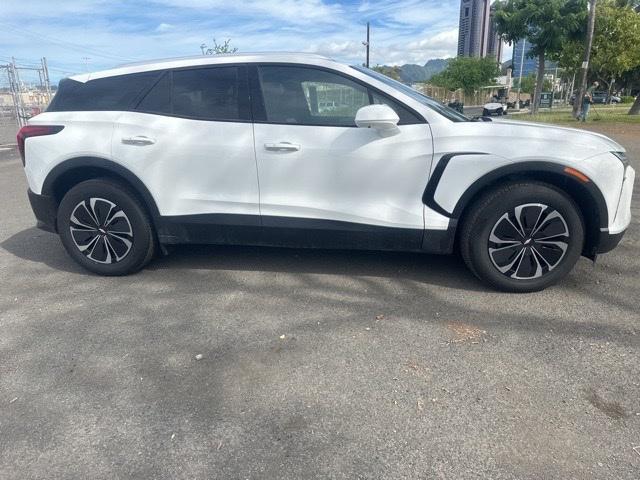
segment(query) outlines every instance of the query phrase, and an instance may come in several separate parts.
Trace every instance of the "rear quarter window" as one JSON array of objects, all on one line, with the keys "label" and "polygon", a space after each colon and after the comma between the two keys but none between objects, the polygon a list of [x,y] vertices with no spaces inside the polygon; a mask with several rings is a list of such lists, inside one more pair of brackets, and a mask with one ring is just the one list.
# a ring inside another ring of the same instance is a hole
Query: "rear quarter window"
[{"label": "rear quarter window", "polygon": [[83,83],[68,78],[61,80],[56,94],[47,111],[53,112],[68,111],[117,111],[131,109],[141,94],[150,88],[159,77],[162,72],[143,72],[145,73],[131,74],[104,78],[93,80]]}]

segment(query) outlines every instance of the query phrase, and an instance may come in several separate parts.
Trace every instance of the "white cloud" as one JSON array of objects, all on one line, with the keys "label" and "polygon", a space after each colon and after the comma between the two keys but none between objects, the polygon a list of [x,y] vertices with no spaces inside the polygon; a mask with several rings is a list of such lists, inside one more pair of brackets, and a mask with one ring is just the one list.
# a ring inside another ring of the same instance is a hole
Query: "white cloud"
[{"label": "white cloud", "polygon": [[174,29],[175,28],[174,25],[167,23],[161,23],[156,27],[155,31],[160,33],[169,31]]},{"label": "white cloud", "polygon": [[321,0],[250,0],[231,2],[227,0],[153,0],[159,3],[171,7],[192,9],[200,11],[214,11],[227,15],[257,16],[264,15],[296,24],[304,24],[312,22],[327,23],[335,23],[341,21],[342,6],[338,4],[329,4]]},{"label": "white cloud", "polygon": [[457,48],[458,36],[458,28],[455,28],[448,31],[441,32],[431,37],[424,38],[420,40],[408,43],[407,47],[410,51],[414,51],[437,50],[450,51]]},{"label": "white cloud", "polygon": [[85,70],[84,57],[89,57],[89,69],[99,70],[124,62],[146,59],[200,54],[200,44],[230,38],[233,45],[241,51],[307,51],[320,53],[348,63],[363,63],[365,54],[365,25],[368,20],[372,21],[371,60],[373,64],[423,63],[432,58],[452,57],[456,53],[459,0],[410,0],[364,1],[360,3],[341,3],[336,0],[249,0],[232,2],[224,0],[129,0],[122,2],[103,0],[66,0],[62,2],[34,0],[22,3],[6,2],[0,22],[0,50],[4,56],[14,55],[31,63],[46,55],[56,77]]}]

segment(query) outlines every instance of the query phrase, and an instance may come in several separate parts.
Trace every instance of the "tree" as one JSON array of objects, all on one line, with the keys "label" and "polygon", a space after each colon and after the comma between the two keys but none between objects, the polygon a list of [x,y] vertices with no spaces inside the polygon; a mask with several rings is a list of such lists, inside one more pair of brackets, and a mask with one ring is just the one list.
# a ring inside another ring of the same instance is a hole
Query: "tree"
[{"label": "tree", "polygon": [[373,70],[389,77],[395,80],[400,81],[400,72],[401,70],[399,66],[393,66],[377,65],[372,68]]},{"label": "tree", "polygon": [[537,86],[532,104],[531,113],[537,112],[543,85],[546,57],[552,55],[557,54],[562,50],[563,44],[581,33],[587,15],[586,0],[498,0],[495,5],[495,14],[497,31],[508,43],[514,43],[526,38],[531,46],[529,57],[538,59]]},{"label": "tree", "polygon": [[595,22],[597,11],[597,0],[589,0],[589,9],[588,24],[587,28],[583,61],[581,67],[580,86],[574,102],[572,111],[574,117],[578,118],[582,107],[587,87],[587,80],[588,72],[592,49],[595,26]]},{"label": "tree", "polygon": [[640,47],[638,43],[640,39],[640,16],[630,7],[618,7],[613,0],[609,0],[599,4],[595,28],[594,45],[592,57],[592,65],[593,71],[601,82],[606,86],[610,95],[614,82],[624,73],[640,66]]},{"label": "tree", "polygon": [[[528,75],[530,76],[523,77],[522,82],[521,91],[529,94],[533,94],[535,89],[536,83],[536,76],[533,74]],[[545,78],[544,81],[543,90],[548,91],[553,88],[552,83],[549,79]],[[519,88],[518,82],[517,80],[513,88]]]},{"label": "tree", "polygon": [[[631,88],[639,83],[634,72],[640,70],[640,49],[637,45],[640,34],[640,15],[635,11],[636,5],[640,5],[640,0],[635,1],[621,0],[599,0],[596,17],[594,23],[594,29],[590,77],[601,81],[607,88],[611,92],[614,81],[626,85]],[[585,52],[584,42],[570,41],[565,43],[563,49],[555,58],[561,66],[569,71],[576,72],[580,69],[582,58]],[[631,109],[630,114],[640,114],[640,101]],[[574,105],[574,114],[578,111],[580,101]]]},{"label": "tree", "polygon": [[234,53],[238,51],[238,48],[231,46],[231,39],[225,40],[222,44],[218,44],[214,37],[213,42],[213,48],[209,48],[204,42],[200,47],[203,55],[213,55]]},{"label": "tree", "polygon": [[430,82],[434,85],[446,88],[453,91],[461,88],[466,94],[472,94],[480,88],[488,85],[495,84],[496,78],[499,74],[499,69],[495,59],[486,58],[458,57],[449,61],[447,67],[441,72],[431,77]]},{"label": "tree", "polygon": [[640,115],[640,94],[638,94],[631,108],[628,113],[630,115]]},{"label": "tree", "polygon": [[629,7],[635,10],[636,11],[640,12],[640,0],[615,0],[615,6],[620,7]]}]

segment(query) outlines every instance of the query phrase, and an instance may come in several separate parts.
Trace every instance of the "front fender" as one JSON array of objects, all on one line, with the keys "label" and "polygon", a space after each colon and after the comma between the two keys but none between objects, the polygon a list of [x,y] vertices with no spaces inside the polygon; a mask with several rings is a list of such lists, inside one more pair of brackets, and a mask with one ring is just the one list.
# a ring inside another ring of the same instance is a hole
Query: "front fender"
[{"label": "front fender", "polygon": [[492,186],[511,179],[527,179],[547,181],[561,187],[566,184],[568,190],[580,192],[581,195],[588,195],[597,209],[599,228],[604,229],[608,227],[609,215],[605,199],[600,189],[593,181],[583,182],[565,171],[566,166],[558,163],[543,161],[527,161],[515,163],[511,160],[494,155],[476,152],[458,152],[445,155],[438,162],[423,194],[423,203],[433,210],[452,219],[459,219],[472,199],[482,191]]}]

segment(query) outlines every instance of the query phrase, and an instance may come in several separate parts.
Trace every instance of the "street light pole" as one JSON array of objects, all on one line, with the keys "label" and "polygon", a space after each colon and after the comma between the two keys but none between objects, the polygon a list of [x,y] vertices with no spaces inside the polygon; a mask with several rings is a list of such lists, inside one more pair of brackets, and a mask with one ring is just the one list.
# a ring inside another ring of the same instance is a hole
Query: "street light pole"
[{"label": "street light pole", "polygon": [[526,38],[523,39],[521,58],[520,66],[519,71],[519,80],[517,97],[517,101],[516,110],[519,111],[520,109],[521,91],[524,59],[526,47]]},{"label": "street light pole", "polygon": [[367,22],[366,37],[366,41],[361,43],[365,44],[366,50],[366,60],[365,65],[368,69],[370,65],[370,24],[371,23]]}]

